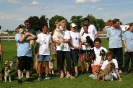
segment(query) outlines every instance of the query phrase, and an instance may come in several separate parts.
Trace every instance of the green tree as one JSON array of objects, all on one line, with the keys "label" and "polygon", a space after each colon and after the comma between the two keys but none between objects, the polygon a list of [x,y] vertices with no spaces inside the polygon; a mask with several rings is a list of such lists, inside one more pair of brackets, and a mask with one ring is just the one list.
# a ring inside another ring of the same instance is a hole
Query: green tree
[{"label": "green tree", "polygon": [[[40,26],[44,24],[49,24],[47,23],[48,19],[48,17],[47,19],[45,15],[42,15],[40,18]],[[40,27],[40,31],[43,31],[41,29]]]},{"label": "green tree", "polygon": [[97,23],[98,31],[103,31],[103,29],[105,26],[105,21],[104,23],[103,19],[97,19]]},{"label": "green tree", "polygon": [[35,16],[30,16],[28,19],[30,23],[30,27],[34,29],[36,31],[40,30],[40,21],[39,17]]},{"label": "green tree", "polygon": [[[83,20],[82,16],[72,16],[70,20],[71,23],[75,23],[77,26],[77,31],[81,31],[80,30],[82,26],[82,20]],[[69,23],[69,25],[70,25],[70,24]]]}]

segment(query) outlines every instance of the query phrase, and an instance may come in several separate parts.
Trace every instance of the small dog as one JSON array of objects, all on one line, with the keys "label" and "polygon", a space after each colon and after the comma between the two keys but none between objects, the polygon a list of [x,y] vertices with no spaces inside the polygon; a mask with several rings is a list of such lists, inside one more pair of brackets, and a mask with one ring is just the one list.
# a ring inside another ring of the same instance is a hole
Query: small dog
[{"label": "small dog", "polygon": [[50,74],[54,74],[54,60],[50,60],[52,61],[49,61],[49,72]]},{"label": "small dog", "polygon": [[87,43],[92,47],[94,47],[94,44],[91,38],[89,37],[91,36],[87,36],[86,39],[86,43]]},{"label": "small dog", "polygon": [[4,73],[4,78],[6,83],[7,81],[7,77],[9,77],[9,82],[11,82],[11,73],[10,66],[5,66]]},{"label": "small dog", "polygon": [[15,66],[15,62],[14,61],[6,60],[4,64],[8,66],[10,66],[10,70],[12,71],[13,70],[13,66]]},{"label": "small dog", "polygon": [[105,62],[106,56],[106,52],[102,49],[100,52],[101,59],[100,64],[103,64],[104,60]]},{"label": "small dog", "polygon": [[[53,35],[56,41],[57,40],[61,40],[59,39],[64,40],[64,37],[61,32],[63,29],[60,25],[61,25],[59,22],[58,27],[58,29],[57,27]],[[64,43],[61,43],[60,46],[62,49],[64,47]]]},{"label": "small dog", "polygon": [[98,68],[95,72],[97,73],[97,81],[101,81],[100,80],[104,81],[104,77],[103,70],[99,68],[99,70]]},{"label": "small dog", "polygon": [[97,58],[96,57],[94,49],[90,49],[85,55],[85,61],[90,63],[95,62],[93,61]]},{"label": "small dog", "polygon": [[[26,31],[24,31],[24,28],[20,28],[19,27],[18,32],[21,36],[21,38],[24,34],[25,36]],[[34,40],[30,40],[30,45],[29,50],[31,50],[34,44]],[[27,38],[31,36],[30,34]]]},{"label": "small dog", "polygon": [[112,62],[110,63],[106,66],[104,70],[98,69],[96,70],[97,76],[97,81],[101,81],[100,80],[104,81],[105,76],[111,73],[112,69],[115,68],[115,64]]}]

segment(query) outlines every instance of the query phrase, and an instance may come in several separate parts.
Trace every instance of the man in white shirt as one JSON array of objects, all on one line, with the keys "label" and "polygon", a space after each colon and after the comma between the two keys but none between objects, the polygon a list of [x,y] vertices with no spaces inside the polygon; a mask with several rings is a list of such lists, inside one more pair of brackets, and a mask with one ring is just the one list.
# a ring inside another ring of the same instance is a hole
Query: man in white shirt
[{"label": "man in white shirt", "polygon": [[[94,42],[95,37],[96,38],[98,38],[98,36],[96,28],[93,24],[90,24],[90,22],[88,18],[84,18],[83,22],[84,22],[85,25],[88,25],[88,33]],[[82,36],[84,32],[83,26],[80,31],[80,35]]]}]

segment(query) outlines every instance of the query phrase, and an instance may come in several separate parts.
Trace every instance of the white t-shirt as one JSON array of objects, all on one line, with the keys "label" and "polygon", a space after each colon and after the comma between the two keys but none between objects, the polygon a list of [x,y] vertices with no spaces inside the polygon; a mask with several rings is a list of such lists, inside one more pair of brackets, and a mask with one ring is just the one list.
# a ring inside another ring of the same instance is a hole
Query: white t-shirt
[{"label": "white t-shirt", "polygon": [[[56,44],[56,50],[59,51],[70,51],[70,45],[69,47],[68,43],[64,43],[64,47],[62,48],[61,49],[60,45]],[[64,36],[64,39],[68,39],[69,41],[70,37],[70,31],[68,31],[67,29],[62,31],[62,35]],[[53,38],[54,40],[54,35]]]},{"label": "white t-shirt", "polygon": [[[81,46],[80,45],[80,36],[79,32],[76,32],[70,31],[70,43],[77,47]],[[74,49],[74,48],[70,46],[70,49]]]},{"label": "white t-shirt", "polygon": [[[86,42],[86,37],[90,35],[85,33],[84,33],[82,37],[81,35],[81,40],[82,42]],[[81,47],[82,50],[86,50],[86,47],[88,51],[89,50],[91,49],[91,46],[82,45],[82,49]],[[90,36],[90,38],[91,38],[91,37]]]},{"label": "white t-shirt", "polygon": [[111,61],[106,60],[104,61],[102,66],[101,69],[104,70],[107,65],[111,62],[113,62],[115,64],[115,68],[118,68],[118,63],[116,59],[112,59]]},{"label": "white t-shirt", "polygon": [[107,49],[101,46],[102,47],[98,48],[94,47],[95,55],[96,53],[96,58],[92,64],[93,65],[102,65],[100,63],[101,59],[100,52],[102,49],[107,53]]},{"label": "white t-shirt", "polygon": [[45,34],[41,33],[37,35],[37,38],[36,42],[39,43],[39,54],[42,55],[50,55],[50,43],[52,43],[51,39],[51,35],[47,33],[48,34]]},{"label": "white t-shirt", "polygon": [[[94,41],[95,37],[95,36],[97,33],[97,31],[94,25],[90,24],[88,27],[88,33],[91,39]],[[84,31],[83,26],[80,31],[80,34],[81,36]]]}]

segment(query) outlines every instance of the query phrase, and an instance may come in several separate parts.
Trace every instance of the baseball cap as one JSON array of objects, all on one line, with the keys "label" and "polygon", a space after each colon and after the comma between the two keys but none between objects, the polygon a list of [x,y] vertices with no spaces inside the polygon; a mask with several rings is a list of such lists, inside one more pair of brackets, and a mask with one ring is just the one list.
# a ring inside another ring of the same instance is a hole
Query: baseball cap
[{"label": "baseball cap", "polygon": [[76,27],[76,24],[75,23],[71,23],[71,27]]}]

